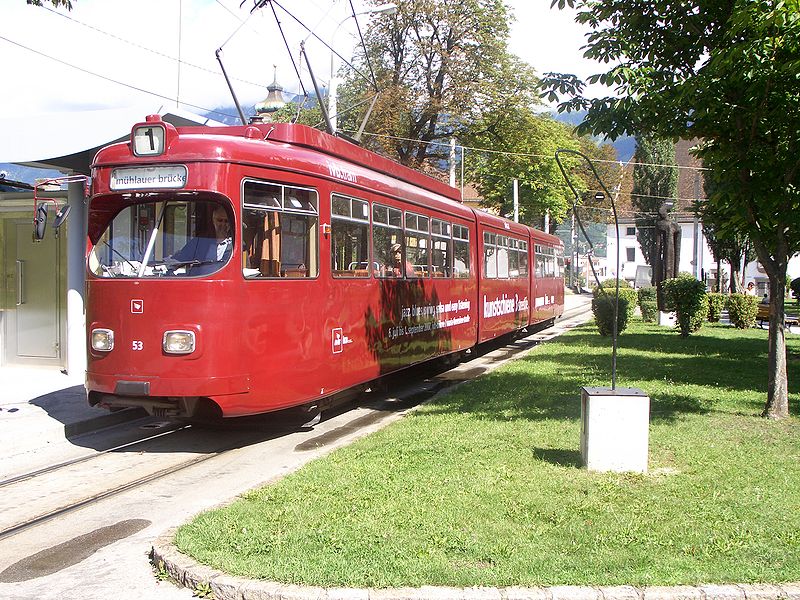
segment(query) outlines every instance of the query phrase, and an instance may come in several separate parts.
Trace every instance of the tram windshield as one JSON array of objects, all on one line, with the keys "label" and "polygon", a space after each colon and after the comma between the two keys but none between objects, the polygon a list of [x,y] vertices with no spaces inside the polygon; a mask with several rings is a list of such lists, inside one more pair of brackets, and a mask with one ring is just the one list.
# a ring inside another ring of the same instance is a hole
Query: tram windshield
[{"label": "tram windshield", "polygon": [[233,215],[228,205],[208,200],[164,200],[158,201],[142,202],[125,207],[113,216],[95,244],[89,256],[89,269],[97,277],[112,278],[196,277],[208,275],[222,268],[230,259],[233,252]]}]

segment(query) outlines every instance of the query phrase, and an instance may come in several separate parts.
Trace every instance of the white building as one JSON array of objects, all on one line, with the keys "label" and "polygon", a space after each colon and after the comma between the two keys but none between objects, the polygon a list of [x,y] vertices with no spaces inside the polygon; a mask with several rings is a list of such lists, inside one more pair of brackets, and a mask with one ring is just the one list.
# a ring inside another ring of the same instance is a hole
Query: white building
[{"label": "white building", "polygon": [[[709,291],[716,282],[717,266],[702,230],[702,224],[698,221],[688,221],[679,219],[678,223],[681,229],[681,238],[679,271],[689,273],[705,283]],[[620,276],[636,287],[641,287],[641,271],[649,269],[636,236],[636,224],[628,220],[621,220],[619,227],[619,254]],[[759,297],[768,293],[768,276],[758,261],[751,261],[745,268],[745,285],[751,281],[755,282]],[[608,278],[616,278],[616,253],[617,243],[614,223],[607,225],[607,245],[606,272]],[[787,281],[800,277],[800,255],[796,255],[790,260],[787,271]],[[730,265],[723,261],[722,266],[723,289],[728,287],[730,279]],[[640,273],[640,278],[637,282],[637,268]]]}]

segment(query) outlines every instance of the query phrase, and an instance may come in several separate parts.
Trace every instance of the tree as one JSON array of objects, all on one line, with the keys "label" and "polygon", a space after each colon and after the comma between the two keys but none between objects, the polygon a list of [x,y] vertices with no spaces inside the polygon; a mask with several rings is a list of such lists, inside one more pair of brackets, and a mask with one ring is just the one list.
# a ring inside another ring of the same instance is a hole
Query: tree
[{"label": "tree", "polygon": [[280,108],[270,116],[273,122],[293,123],[297,123],[316,128],[322,128],[325,122],[318,104],[315,104],[301,108],[296,103],[290,102]]},{"label": "tree", "polygon": [[[721,261],[728,261],[731,270],[730,293],[744,293],[743,270],[747,263],[757,258],[746,234],[727,231],[723,228],[721,232],[716,224],[718,218],[714,210],[709,206],[699,203],[694,207],[698,215],[702,215],[703,232],[713,256],[718,263],[717,274],[718,281],[717,286],[719,291],[721,291],[720,279]],[[704,188],[709,192],[713,191],[713,179],[708,175],[704,175]]]},{"label": "tree", "polygon": [[[657,285],[656,277],[662,270],[658,264],[660,258],[657,249],[657,224],[659,208],[677,195],[678,172],[675,166],[675,147],[671,139],[642,136],[637,139],[637,145],[634,157],[635,164],[633,173],[632,204],[635,211],[636,235],[645,260],[652,268],[653,277],[651,284]],[[674,213],[678,208],[678,201],[672,200],[673,204],[672,209]]]},{"label": "tree", "polygon": [[[509,13],[501,0],[397,0],[397,13],[375,17],[365,37],[366,55],[362,52],[353,60],[357,70],[347,72],[339,106],[369,105],[376,92],[358,74],[374,71],[378,96],[369,123],[380,150],[402,163],[415,168],[438,167],[449,155],[448,138],[461,135],[471,123],[480,122],[486,113],[498,107],[529,106],[539,102],[536,92],[537,81],[531,68],[507,51]],[[351,113],[341,121],[343,127],[355,128],[359,117]]]},{"label": "tree", "polygon": [[[474,184],[483,199],[483,204],[505,215],[513,213],[513,180],[518,179],[520,221],[541,227],[546,212],[555,224],[565,219],[573,199],[553,158],[556,150],[560,148],[580,149],[580,141],[572,132],[572,127],[548,117],[534,114],[529,108],[521,107],[509,110],[500,105],[463,134],[462,142],[471,148],[483,148],[491,150],[467,150],[465,157],[465,177]],[[581,180],[580,189],[587,189],[586,184]],[[598,154],[598,146],[594,145],[594,155]]]},{"label": "tree", "polygon": [[560,110],[588,110],[580,130],[614,137],[627,133],[705,140],[696,152],[713,174],[715,187],[702,208],[715,211],[718,232],[747,234],[770,280],[769,377],[764,417],[780,418],[788,416],[784,305],[787,259],[800,249],[800,120],[796,117],[800,100],[800,0],[690,0],[679,4],[665,0],[553,0],[552,5],[578,7],[577,20],[592,27],[584,56],[613,65],[607,72],[592,76],[586,81],[614,87],[617,95],[591,99],[584,97],[584,83],[573,75],[549,74],[544,85],[550,95],[566,94],[571,97],[560,105]]}]

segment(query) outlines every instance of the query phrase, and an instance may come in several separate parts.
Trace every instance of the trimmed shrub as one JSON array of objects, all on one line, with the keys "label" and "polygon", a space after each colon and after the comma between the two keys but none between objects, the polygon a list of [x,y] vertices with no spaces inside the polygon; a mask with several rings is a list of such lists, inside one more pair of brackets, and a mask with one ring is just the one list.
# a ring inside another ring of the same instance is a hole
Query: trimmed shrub
[{"label": "trimmed shrub", "polygon": [[656,322],[658,317],[657,294],[657,289],[654,287],[644,287],[637,290],[638,302],[642,317],[644,322]]},{"label": "trimmed shrub", "polygon": [[797,302],[800,303],[800,277],[792,280],[789,284],[789,288]]},{"label": "trimmed shrub", "polygon": [[[626,305],[627,317],[626,322],[633,318],[634,313],[637,303],[637,293],[626,280],[619,280],[619,293],[620,299],[625,298],[627,302]],[[608,279],[601,282],[599,287],[595,287],[593,291],[594,299],[606,294],[613,299],[616,292],[616,279]],[[620,312],[622,309],[622,302],[620,302]],[[605,290],[605,294],[601,290]]]},{"label": "trimmed shrub", "polygon": [[708,314],[708,322],[719,322],[728,297],[726,294],[716,293],[709,293],[708,296],[709,307]]},{"label": "trimmed shrub", "polygon": [[726,305],[731,323],[737,328],[742,329],[747,329],[755,326],[758,309],[758,297],[736,293],[728,296]]},{"label": "trimmed shrub", "polygon": [[692,332],[698,331],[708,316],[708,300],[704,284],[688,274],[682,274],[675,278],[666,280],[661,283],[664,296],[664,305],[676,313],[677,326],[680,330],[681,336],[686,337]]},{"label": "trimmed shrub", "polygon": [[[613,334],[614,313],[615,297],[612,295],[605,295],[601,294],[596,296],[592,300],[592,308],[599,333],[604,336],[609,336]],[[621,333],[627,326],[629,318],[629,300],[620,293],[619,302],[619,309],[617,321],[617,334]]]}]

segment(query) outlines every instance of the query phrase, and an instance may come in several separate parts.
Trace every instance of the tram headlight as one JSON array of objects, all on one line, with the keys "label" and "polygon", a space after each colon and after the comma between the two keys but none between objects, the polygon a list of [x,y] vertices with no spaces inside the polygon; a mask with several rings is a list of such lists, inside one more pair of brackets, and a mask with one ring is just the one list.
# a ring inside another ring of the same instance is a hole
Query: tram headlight
[{"label": "tram headlight", "polygon": [[178,330],[174,331],[166,331],[163,336],[162,347],[164,352],[170,354],[189,354],[195,351],[195,334],[191,331]]},{"label": "tram headlight", "polygon": [[91,343],[92,349],[96,351],[108,352],[114,349],[114,330],[97,328],[99,329],[93,329],[91,335]]}]

